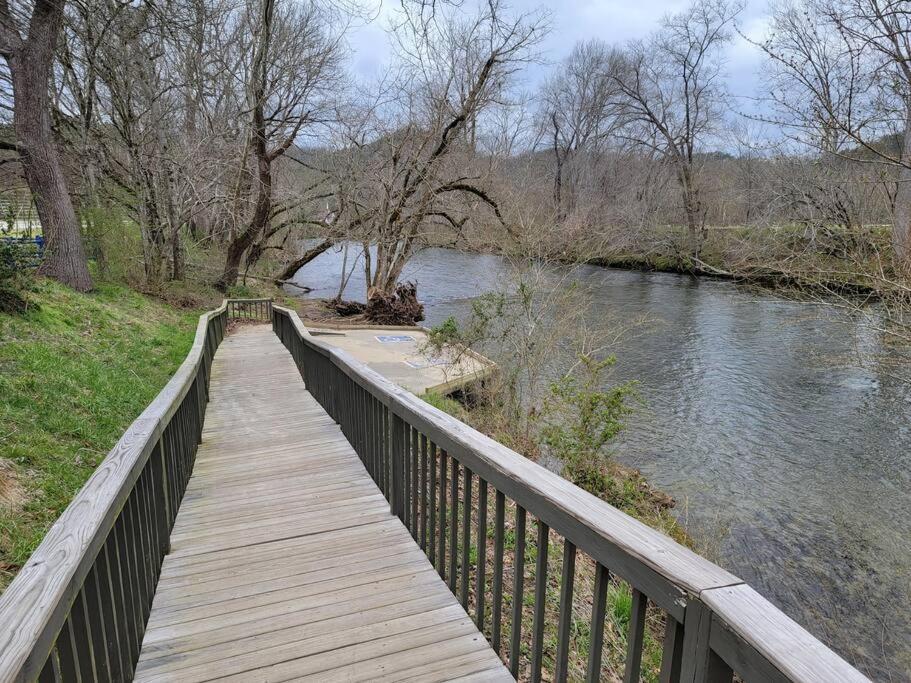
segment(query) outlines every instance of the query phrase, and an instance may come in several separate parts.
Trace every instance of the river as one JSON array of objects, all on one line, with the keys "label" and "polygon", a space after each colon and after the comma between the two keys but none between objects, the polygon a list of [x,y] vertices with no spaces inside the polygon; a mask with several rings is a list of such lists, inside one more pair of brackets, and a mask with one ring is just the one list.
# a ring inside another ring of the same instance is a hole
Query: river
[{"label": "river", "polygon": [[[825,307],[786,301],[724,281],[580,266],[571,275],[595,293],[590,315],[629,320],[647,315],[651,321],[641,332],[616,345],[616,380],[637,379],[643,403],[613,447],[616,459],[638,469],[677,500],[679,517],[695,537],[714,549],[713,559],[754,586],[779,607],[875,679],[911,682],[911,386],[895,378],[889,368],[898,351],[886,348],[877,332]],[[407,266],[402,278],[417,281],[429,325],[469,315],[472,298],[501,287],[510,265],[500,257],[433,248],[421,251]],[[333,249],[298,271],[296,281],[314,288],[309,297],[334,297],[339,286],[342,255]],[[364,300],[364,284],[358,269],[345,292],[346,298]]]}]

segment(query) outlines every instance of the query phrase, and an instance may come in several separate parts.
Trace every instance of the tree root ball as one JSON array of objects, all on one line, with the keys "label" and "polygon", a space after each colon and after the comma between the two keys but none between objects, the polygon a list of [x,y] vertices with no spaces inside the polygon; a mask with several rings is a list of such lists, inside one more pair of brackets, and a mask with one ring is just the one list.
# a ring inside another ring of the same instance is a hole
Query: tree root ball
[{"label": "tree root ball", "polygon": [[377,289],[368,292],[368,302],[366,308],[366,318],[369,322],[380,325],[413,326],[424,319],[424,308],[417,298],[417,287],[414,282],[398,283],[394,292],[390,294]]},{"label": "tree root ball", "polygon": [[349,317],[365,313],[366,305],[360,302],[338,299],[334,299],[326,303],[329,307],[339,315],[343,317]]}]

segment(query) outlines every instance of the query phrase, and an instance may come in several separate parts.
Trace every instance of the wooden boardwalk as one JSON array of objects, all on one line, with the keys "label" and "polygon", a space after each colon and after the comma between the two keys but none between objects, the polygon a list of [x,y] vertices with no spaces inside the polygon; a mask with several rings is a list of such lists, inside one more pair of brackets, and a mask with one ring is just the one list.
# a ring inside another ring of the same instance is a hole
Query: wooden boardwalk
[{"label": "wooden boardwalk", "polygon": [[164,561],[136,673],[136,680],[189,682],[222,679],[245,681],[362,681],[512,680],[503,665],[398,519],[333,420],[307,392],[291,357],[268,326],[244,327],[224,340],[213,363],[209,405],[195,468],[173,529],[171,551]]}]

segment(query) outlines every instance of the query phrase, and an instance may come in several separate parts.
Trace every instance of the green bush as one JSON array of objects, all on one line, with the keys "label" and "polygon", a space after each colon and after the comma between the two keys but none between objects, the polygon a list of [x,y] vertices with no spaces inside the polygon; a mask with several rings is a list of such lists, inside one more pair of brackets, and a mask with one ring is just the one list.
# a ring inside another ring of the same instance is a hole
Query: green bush
[{"label": "green bush", "polygon": [[449,345],[461,342],[460,333],[457,322],[453,316],[449,316],[444,322],[431,328],[428,334],[428,344],[437,351],[441,350]]},{"label": "green bush", "polygon": [[634,394],[634,383],[629,382],[604,389],[605,372],[617,362],[614,356],[599,360],[583,353],[573,370],[551,385],[551,393],[544,407],[545,423],[541,433],[543,442],[563,464],[563,475],[576,484],[594,494],[611,500],[617,492],[611,490],[614,483],[607,469],[606,445],[623,429],[623,418],[632,411],[628,401]]},{"label": "green bush", "polygon": [[0,313],[23,313],[28,309],[29,303],[27,293],[31,285],[33,268],[37,263],[37,246],[33,243],[23,243],[5,240],[0,242]]}]

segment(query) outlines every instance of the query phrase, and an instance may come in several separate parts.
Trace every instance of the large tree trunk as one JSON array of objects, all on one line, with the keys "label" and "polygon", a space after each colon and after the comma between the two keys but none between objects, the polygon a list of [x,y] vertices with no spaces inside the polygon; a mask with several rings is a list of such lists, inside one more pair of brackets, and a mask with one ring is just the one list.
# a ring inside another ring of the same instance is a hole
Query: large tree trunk
[{"label": "large tree trunk", "polygon": [[266,152],[264,137],[258,136],[257,147],[262,143],[262,154],[258,153],[258,193],[253,216],[249,225],[245,231],[234,239],[229,244],[223,272],[215,284],[217,290],[224,292],[236,283],[239,275],[241,262],[246,251],[251,247],[266,228],[270,218],[272,203],[272,187],[271,162]]},{"label": "large tree trunk", "polygon": [[263,0],[262,21],[257,49],[252,70],[254,80],[252,90],[252,145],[257,164],[257,197],[253,215],[249,225],[243,233],[233,238],[229,244],[223,273],[215,283],[216,289],[224,292],[237,282],[244,253],[253,245],[268,226],[272,210],[272,179],[271,168],[272,158],[268,149],[266,122],[264,110],[267,84],[267,54],[270,46],[274,0]]},{"label": "large tree trunk", "polygon": [[38,0],[34,8],[26,41],[7,58],[14,90],[14,127],[18,150],[27,183],[33,196],[47,246],[39,273],[55,279],[79,291],[89,291],[92,286],[77,219],[52,133],[49,108],[49,78],[54,49],[62,26],[64,2],[55,0]]}]

